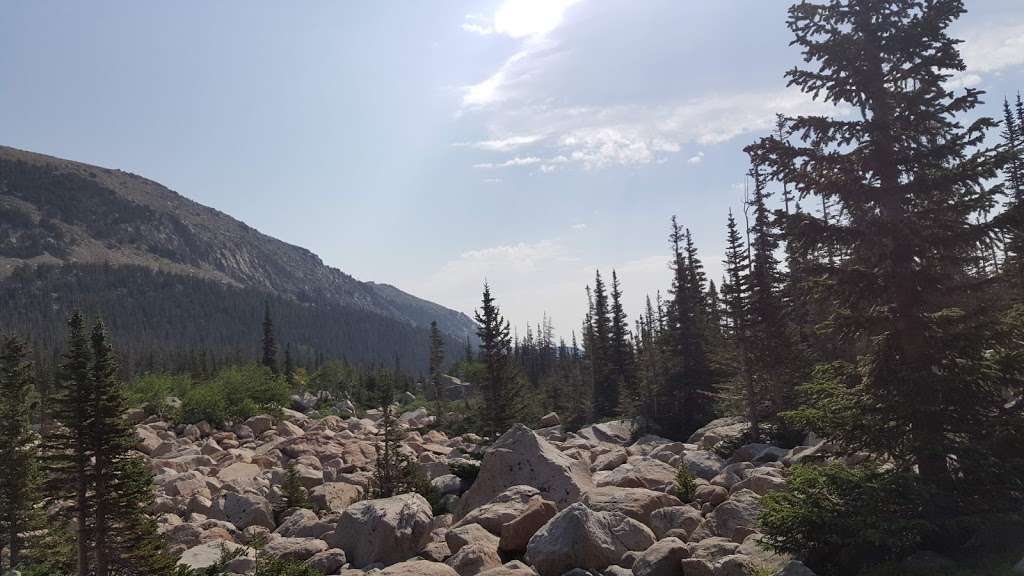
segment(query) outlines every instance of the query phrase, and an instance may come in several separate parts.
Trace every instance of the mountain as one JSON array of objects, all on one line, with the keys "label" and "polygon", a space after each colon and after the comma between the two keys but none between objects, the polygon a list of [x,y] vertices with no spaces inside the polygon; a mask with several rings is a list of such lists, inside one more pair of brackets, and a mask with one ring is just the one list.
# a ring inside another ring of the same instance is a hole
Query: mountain
[{"label": "mountain", "polygon": [[475,324],[468,316],[406,293],[390,285],[362,281],[324,264],[314,253],[266,235],[217,210],[198,204],[155,182],[133,174],[0,146],[0,303],[0,329],[26,333],[46,349],[59,345],[65,315],[74,307],[105,318],[122,348],[127,344],[134,367],[159,368],[199,354],[227,360],[255,357],[264,302],[270,302],[280,344],[290,343],[301,357],[342,356],[357,362],[399,362],[416,371],[426,365],[429,322],[436,320],[456,351],[474,334]]}]

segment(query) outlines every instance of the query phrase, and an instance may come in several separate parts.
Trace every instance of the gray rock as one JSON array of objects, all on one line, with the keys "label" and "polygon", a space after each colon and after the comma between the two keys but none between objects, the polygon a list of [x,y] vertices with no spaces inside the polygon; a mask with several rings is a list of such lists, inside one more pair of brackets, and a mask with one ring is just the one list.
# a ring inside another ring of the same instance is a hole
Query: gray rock
[{"label": "gray rock", "polygon": [[666,538],[655,543],[641,554],[631,568],[635,576],[684,576],[681,561],[690,557],[690,550],[684,542],[676,538]]},{"label": "gray rock", "polygon": [[558,576],[574,568],[579,568],[600,570],[618,562],[626,552],[646,550],[654,541],[654,535],[646,526],[620,513],[592,511],[582,504],[577,503],[570,506],[554,517],[531,538],[527,546],[526,561],[542,576]]},{"label": "gray rock", "polygon": [[425,546],[430,536],[432,517],[430,504],[420,494],[403,494],[389,498],[364,501],[353,504],[343,512],[328,543],[345,551],[348,560],[356,567],[363,567],[372,563],[393,564],[412,557]]},{"label": "gray rock", "polygon": [[567,457],[549,443],[521,424],[517,424],[498,439],[484,458],[477,478],[470,489],[461,498],[456,516],[461,517],[489,501],[508,488],[517,485],[526,485],[536,487],[546,499],[554,501],[561,508],[578,501],[582,493],[593,486],[589,470],[582,462]]}]

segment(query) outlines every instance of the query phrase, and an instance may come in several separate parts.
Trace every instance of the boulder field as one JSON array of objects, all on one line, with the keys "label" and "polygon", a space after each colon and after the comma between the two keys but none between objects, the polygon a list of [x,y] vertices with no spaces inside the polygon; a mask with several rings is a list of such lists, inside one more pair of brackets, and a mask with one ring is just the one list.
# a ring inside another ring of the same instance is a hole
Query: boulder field
[{"label": "boulder field", "polygon": [[[716,443],[743,433],[744,423],[736,418],[718,420],[699,430],[685,444],[649,435],[635,439],[626,422],[609,422],[567,433],[552,414],[545,418],[550,427],[534,430],[518,424],[490,443],[472,433],[453,437],[429,428],[433,421],[421,408],[398,419],[408,431],[401,448],[417,465],[432,487],[431,500],[414,493],[370,500],[381,423],[373,418],[310,417],[288,409],[275,416],[263,414],[221,431],[204,423],[182,427],[152,417],[136,425],[137,446],[155,475],[156,495],[150,509],[178,562],[200,569],[217,561],[222,547],[245,550],[227,567],[239,575],[249,574],[254,564],[253,543],[260,542],[262,553],[307,563],[326,575],[467,576],[668,576],[770,574],[811,574],[801,563],[761,548],[757,522],[761,496],[785,485],[784,466],[816,452],[812,446],[788,451],[765,445],[745,445],[725,460],[712,450]],[[287,469],[308,494],[309,508],[279,509]],[[685,466],[698,480],[693,502],[681,502],[673,493],[676,470]],[[478,468],[475,478],[464,471]]]}]

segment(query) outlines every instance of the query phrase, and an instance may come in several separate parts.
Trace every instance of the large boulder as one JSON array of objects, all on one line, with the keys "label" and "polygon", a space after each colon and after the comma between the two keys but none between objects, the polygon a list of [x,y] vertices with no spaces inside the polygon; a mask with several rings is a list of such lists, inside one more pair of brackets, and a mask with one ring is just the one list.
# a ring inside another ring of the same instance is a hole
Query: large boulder
[{"label": "large boulder", "polygon": [[178,565],[190,568],[194,570],[201,570],[210,567],[217,563],[225,552],[232,553],[236,552],[246,557],[252,558],[254,554],[252,550],[230,542],[216,541],[210,541],[188,549],[183,552],[178,561]]},{"label": "large boulder", "polygon": [[378,576],[460,576],[454,569],[446,565],[446,564],[417,559],[394,564],[384,569],[378,573]]},{"label": "large boulder", "polygon": [[627,552],[645,550],[655,542],[654,535],[646,526],[620,513],[592,511],[581,503],[576,503],[563,510],[537,532],[530,540],[527,547],[526,559],[541,576],[558,576],[574,568],[601,570],[620,561]]},{"label": "large boulder", "polygon": [[317,554],[328,550],[328,545],[322,540],[314,538],[301,538],[281,537],[276,535],[267,540],[263,550],[266,554],[286,560],[295,561],[305,561]]},{"label": "large boulder", "polygon": [[357,568],[373,563],[394,564],[412,558],[430,539],[432,516],[430,504],[420,494],[403,494],[389,498],[363,501],[350,506],[342,513],[330,542],[333,546],[344,550],[350,563]]},{"label": "large boulder", "polygon": [[235,462],[222,469],[217,473],[217,477],[222,484],[234,487],[236,491],[242,492],[254,490],[256,486],[256,480],[261,476],[261,468],[256,464],[240,462]]},{"label": "large boulder", "polygon": [[362,499],[364,492],[363,488],[346,482],[328,482],[313,488],[310,494],[310,499],[313,509],[331,512],[342,512],[350,505]]},{"label": "large boulder", "polygon": [[719,505],[707,516],[702,524],[695,532],[694,536],[702,538],[709,536],[718,536],[731,539],[736,535],[737,530],[756,530],[761,509],[759,495],[749,490],[740,490],[732,495],[729,499]]},{"label": "large boulder", "polygon": [[279,535],[284,537],[309,538],[319,538],[334,529],[334,526],[330,523],[320,520],[316,514],[310,510],[301,508],[289,514],[274,532]]},{"label": "large boulder", "polygon": [[683,505],[679,499],[671,495],[642,488],[599,487],[587,491],[581,501],[589,508],[596,511],[610,511],[619,512],[652,528],[651,514],[659,509]]},{"label": "large boulder", "polygon": [[659,541],[655,543],[641,554],[633,565],[632,570],[634,576],[683,576],[684,574],[681,564],[682,559],[690,558],[690,551],[686,544],[678,538],[671,537]]},{"label": "large boulder", "polygon": [[336,574],[340,568],[347,563],[347,559],[343,551],[339,549],[333,548],[318,553],[314,555],[306,561],[307,565],[323,574]]},{"label": "large boulder", "polygon": [[716,454],[709,451],[698,450],[684,453],[682,462],[692,474],[707,481],[714,477],[720,472],[724,465],[724,461]]},{"label": "large boulder", "polygon": [[461,526],[454,527],[446,532],[445,537],[445,541],[451,553],[455,554],[465,546],[477,542],[485,543],[489,547],[497,548],[499,538],[478,524],[469,524]]},{"label": "large boulder", "polygon": [[662,538],[669,532],[673,530],[681,530],[688,536],[701,524],[703,518],[699,510],[689,505],[661,508],[654,511],[650,516],[649,526],[658,538]]},{"label": "large boulder", "polygon": [[557,509],[553,502],[548,501],[539,496],[535,496],[529,502],[521,514],[512,520],[502,525],[499,544],[499,550],[506,553],[520,553],[525,551],[530,538],[553,517],[557,514]]},{"label": "large boulder", "polygon": [[563,454],[545,440],[523,425],[517,424],[498,439],[484,458],[477,478],[473,485],[460,499],[456,516],[461,517],[478,507],[486,503],[511,486],[526,485],[536,487],[546,499],[553,501],[561,508],[578,501],[582,493],[593,486],[588,466]]},{"label": "large boulder", "polygon": [[511,487],[497,495],[489,502],[472,510],[456,523],[456,527],[471,524],[478,524],[496,535],[500,535],[503,525],[517,518],[527,507],[531,500],[540,496],[540,491],[530,486],[520,485]]},{"label": "large boulder", "polygon": [[228,521],[240,531],[251,526],[261,526],[272,530],[275,526],[272,506],[267,499],[256,494],[241,494],[230,492],[226,492],[217,500],[214,511],[214,517]]},{"label": "large boulder", "polygon": [[461,576],[475,576],[484,571],[501,566],[501,560],[495,543],[483,541],[474,541],[462,547],[447,560],[446,564],[450,566]]}]

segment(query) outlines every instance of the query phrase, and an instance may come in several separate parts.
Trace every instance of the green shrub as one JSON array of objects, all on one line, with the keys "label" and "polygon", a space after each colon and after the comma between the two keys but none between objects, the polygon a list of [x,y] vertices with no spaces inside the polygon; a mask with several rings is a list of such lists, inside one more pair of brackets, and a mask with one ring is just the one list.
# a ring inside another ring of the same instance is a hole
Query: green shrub
[{"label": "green shrub", "polygon": [[175,418],[177,415],[174,407],[167,402],[168,397],[180,397],[194,385],[188,375],[174,375],[161,373],[143,375],[130,383],[124,388],[129,407],[143,408],[148,415],[155,415],[165,418]]},{"label": "green shrub", "polygon": [[765,536],[763,542],[776,551],[790,553],[803,557],[810,567],[820,574],[856,574],[860,569],[883,561],[901,558],[915,549],[932,528],[922,515],[927,496],[914,475],[866,465],[850,468],[837,463],[797,466],[790,472],[787,488],[763,496],[760,523]]},{"label": "green shrub", "polygon": [[675,483],[673,489],[674,494],[684,503],[688,503],[693,501],[695,497],[696,487],[696,478],[684,464],[678,468],[675,479]]},{"label": "green shrub", "polygon": [[233,367],[222,370],[209,381],[194,385],[183,394],[180,421],[184,423],[196,423],[204,420],[216,425],[244,420],[260,412],[271,411],[287,404],[289,400],[289,388],[283,377],[274,375],[267,369],[259,366],[251,365],[243,367]]}]

